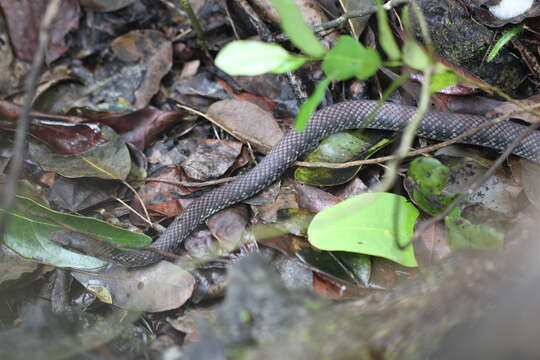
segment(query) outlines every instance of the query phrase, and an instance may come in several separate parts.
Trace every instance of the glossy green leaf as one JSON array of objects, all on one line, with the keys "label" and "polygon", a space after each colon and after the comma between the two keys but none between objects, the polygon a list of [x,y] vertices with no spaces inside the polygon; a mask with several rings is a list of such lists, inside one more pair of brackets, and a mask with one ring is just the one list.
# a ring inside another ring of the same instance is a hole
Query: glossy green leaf
[{"label": "glossy green leaf", "polygon": [[280,18],[280,23],[283,30],[289,37],[292,43],[304,53],[313,57],[322,57],[326,51],[317,38],[311,29],[306,23],[297,6],[292,0],[271,0],[272,6],[278,11]]},{"label": "glossy green leaf", "polygon": [[295,126],[297,131],[302,131],[305,127],[313,114],[314,113],[324,97],[327,88],[333,79],[326,77],[319,82],[315,90],[311,95],[301,106],[298,114],[296,118],[296,122]]},{"label": "glossy green leaf", "polygon": [[405,64],[414,69],[422,71],[426,69],[430,62],[428,56],[424,50],[416,41],[412,40],[407,40],[403,47],[403,60]]},{"label": "glossy green leaf", "polygon": [[322,68],[326,75],[331,78],[342,81],[356,76],[361,80],[369,78],[378,70],[381,65],[381,60],[377,52],[372,49],[367,49],[352,37],[348,36],[341,36],[338,40],[333,48],[327,54],[322,64]]},{"label": "glossy green leaf", "polygon": [[[305,161],[312,162],[322,162],[341,163],[361,158],[367,158],[390,142],[388,139],[381,139],[380,134],[367,133],[363,130],[357,129],[344,131],[333,134],[322,140],[315,150],[306,157]],[[357,174],[362,166],[356,166],[339,169],[335,169],[324,167],[298,167],[295,171],[295,179],[304,183],[319,186],[331,186],[346,183]]]},{"label": "glossy green leaf", "polygon": [[[347,251],[382,257],[389,259],[405,266],[417,266],[412,244],[402,250],[396,243],[396,237],[399,244],[406,244],[413,234],[414,225],[419,213],[417,209],[403,197],[389,193],[367,193],[351,198],[324,210],[315,216],[308,230],[308,240],[314,246],[320,249],[334,251]],[[398,214],[397,225],[397,235],[395,227],[395,214]]]},{"label": "glossy green leaf", "polygon": [[388,22],[387,14],[382,6],[381,0],[376,0],[377,4],[377,13],[376,11],[378,26],[378,38],[381,46],[387,55],[390,60],[399,60],[401,56],[400,50],[395,40]]},{"label": "glossy green leaf", "polygon": [[[152,241],[148,236],[123,229],[94,218],[78,216],[54,211],[28,198],[18,197],[15,208],[10,217],[4,237],[4,244],[23,257],[33,259],[42,263],[62,267],[85,269],[99,268],[107,264],[98,259],[66,250],[50,241],[51,233],[68,227],[81,232],[89,233],[102,240],[126,245],[144,247]],[[0,215],[4,210],[0,209]]]},{"label": "glossy green leaf", "polygon": [[215,60],[215,65],[220,69],[230,75],[243,75],[252,76],[264,74],[286,68],[286,64],[290,64],[298,61],[298,57],[291,54],[277,44],[265,43],[257,41],[242,40],[232,42],[226,45],[218,54]]},{"label": "glossy green leaf", "polygon": [[427,213],[434,215],[438,214],[444,210],[455,197],[455,193],[450,195],[446,192],[443,192],[450,174],[450,169],[444,165],[438,160],[433,158],[424,157],[415,159],[411,162],[404,185],[412,200]]}]

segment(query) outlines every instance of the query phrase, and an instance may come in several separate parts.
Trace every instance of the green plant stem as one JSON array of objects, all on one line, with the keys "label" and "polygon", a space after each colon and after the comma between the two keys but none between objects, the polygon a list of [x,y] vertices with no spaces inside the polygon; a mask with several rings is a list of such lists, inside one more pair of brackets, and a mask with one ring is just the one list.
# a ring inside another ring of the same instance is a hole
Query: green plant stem
[{"label": "green plant stem", "polygon": [[402,160],[406,157],[410,147],[415,137],[416,130],[420,122],[429,109],[430,99],[430,94],[429,90],[433,71],[433,65],[429,65],[424,72],[424,81],[422,87],[417,111],[416,112],[411,119],[409,124],[405,129],[399,146],[395,154],[395,159],[388,164],[382,183],[376,188],[375,192],[383,192],[388,191],[395,181],[397,176],[397,169]]},{"label": "green plant stem", "polygon": [[183,7],[186,12],[187,15],[198,38],[201,43],[204,43],[204,33],[200,24],[194,12],[189,0],[181,0]]}]

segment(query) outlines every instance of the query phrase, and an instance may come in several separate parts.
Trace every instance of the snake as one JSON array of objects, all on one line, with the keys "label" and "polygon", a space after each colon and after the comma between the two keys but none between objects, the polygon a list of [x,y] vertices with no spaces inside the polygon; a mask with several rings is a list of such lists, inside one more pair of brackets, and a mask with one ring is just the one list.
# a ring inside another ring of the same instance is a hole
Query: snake
[{"label": "snake", "polygon": [[[391,103],[382,103],[369,100],[346,101],[329,106],[314,113],[305,129],[301,131],[291,130],[280,139],[260,162],[249,171],[229,183],[214,189],[196,199],[184,210],[148,248],[156,251],[123,249],[111,244],[92,239],[82,242],[63,239],[61,246],[129,267],[145,266],[159,261],[165,258],[164,252],[175,252],[189,235],[211,215],[225,208],[254,196],[276,181],[298,158],[314,149],[323,138],[339,131],[362,127],[381,130],[402,131],[417,110],[415,107]],[[439,141],[451,139],[490,120],[488,117],[436,111],[430,111],[425,114],[416,131],[417,136]],[[481,129],[474,134],[459,141],[460,143],[474,145],[501,151],[505,149],[527,126],[515,122],[505,121]],[[540,164],[540,131],[536,131],[529,135],[513,150],[513,154]]]}]

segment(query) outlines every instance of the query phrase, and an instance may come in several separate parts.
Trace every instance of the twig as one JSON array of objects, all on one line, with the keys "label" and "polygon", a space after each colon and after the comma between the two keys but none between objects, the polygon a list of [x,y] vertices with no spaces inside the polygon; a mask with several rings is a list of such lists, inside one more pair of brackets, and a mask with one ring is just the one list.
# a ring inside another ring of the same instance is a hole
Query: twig
[{"label": "twig", "polygon": [[[368,8],[360,10],[354,10],[347,12],[333,20],[327,22],[323,24],[313,27],[313,32],[321,32],[333,28],[340,26],[348,20],[354,18],[367,16],[376,13],[376,6],[372,6]],[[409,0],[391,0],[384,4],[383,7],[385,10],[389,10],[393,8],[409,2]]]},{"label": "twig", "polygon": [[25,95],[22,108],[17,120],[17,126],[14,146],[13,151],[13,157],[11,161],[10,170],[3,188],[2,195],[2,206],[4,213],[0,219],[0,239],[3,240],[4,232],[14,204],[18,186],[17,181],[21,172],[23,163],[23,157],[29,125],[29,117],[38,79],[43,63],[44,55],[49,41],[52,24],[59,10],[61,2],[60,0],[51,0],[48,4],[41,22],[37,48],[33,60],[31,68],[25,83]]}]

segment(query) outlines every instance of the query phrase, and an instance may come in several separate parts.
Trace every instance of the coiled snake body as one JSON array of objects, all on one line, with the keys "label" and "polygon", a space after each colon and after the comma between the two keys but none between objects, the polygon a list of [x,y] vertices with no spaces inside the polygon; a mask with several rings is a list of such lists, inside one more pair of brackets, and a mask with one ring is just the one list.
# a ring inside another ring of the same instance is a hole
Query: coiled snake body
[{"label": "coiled snake body", "polygon": [[[370,113],[375,109],[377,101],[352,101],[337,104],[318,111],[311,119],[306,129],[302,132],[290,131],[278,142],[261,162],[250,171],[237,179],[206,194],[196,200],[179,216],[173,221],[162,235],[148,247],[173,253],[187,236],[209,216],[220,210],[253,196],[264,189],[280,177],[282,173],[302,155],[314,149],[321,139],[338,131],[359,127]],[[433,111],[426,114],[417,130],[418,136],[436,140],[445,140],[453,138],[467,130],[488,120],[483,117]],[[460,143],[477,145],[502,151],[527,127],[513,122],[502,122],[481,130]],[[128,266],[143,266],[162,260],[163,256],[156,252],[140,250],[134,251],[123,250],[103,242],[92,246],[92,255]],[[403,129],[416,110],[414,107],[386,103],[377,112],[365,128],[397,131]],[[512,152],[516,155],[540,163],[540,132],[535,132],[529,136]]]}]

